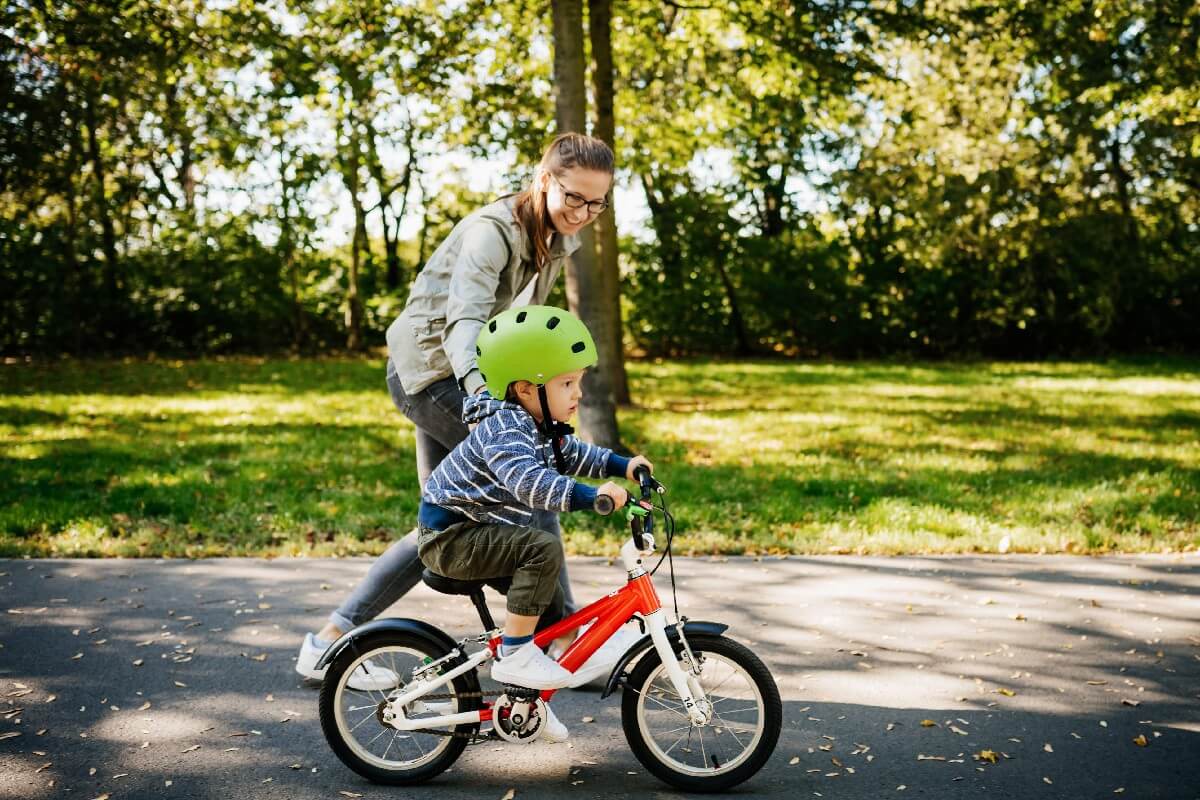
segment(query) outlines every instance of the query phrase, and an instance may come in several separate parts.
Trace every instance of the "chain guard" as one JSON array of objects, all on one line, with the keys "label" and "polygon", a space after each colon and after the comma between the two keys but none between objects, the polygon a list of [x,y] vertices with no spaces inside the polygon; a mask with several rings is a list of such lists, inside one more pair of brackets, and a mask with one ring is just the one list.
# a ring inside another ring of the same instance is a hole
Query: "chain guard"
[{"label": "chain guard", "polygon": [[493,732],[501,739],[515,743],[526,743],[534,741],[542,734],[548,714],[546,704],[536,692],[522,691],[516,696],[510,696],[507,690],[496,701],[493,706]]}]

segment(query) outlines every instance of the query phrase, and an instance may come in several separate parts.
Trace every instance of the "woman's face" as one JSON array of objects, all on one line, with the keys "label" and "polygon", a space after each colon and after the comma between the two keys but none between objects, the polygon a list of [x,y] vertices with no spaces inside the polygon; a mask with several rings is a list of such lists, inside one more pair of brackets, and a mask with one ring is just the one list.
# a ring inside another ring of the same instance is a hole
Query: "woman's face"
[{"label": "woman's face", "polygon": [[563,171],[561,176],[546,172],[542,174],[542,188],[546,195],[547,209],[554,229],[563,236],[575,234],[595,220],[603,210],[600,205],[607,203],[607,193],[611,187],[612,177],[609,173],[580,168]]}]

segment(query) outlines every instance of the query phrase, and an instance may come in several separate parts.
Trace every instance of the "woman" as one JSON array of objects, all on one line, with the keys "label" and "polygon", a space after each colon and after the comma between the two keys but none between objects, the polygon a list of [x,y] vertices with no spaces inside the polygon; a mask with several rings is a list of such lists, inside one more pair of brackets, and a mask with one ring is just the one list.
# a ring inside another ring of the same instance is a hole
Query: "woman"
[{"label": "woman", "polygon": [[[396,407],[415,424],[418,480],[422,491],[431,472],[469,432],[461,417],[464,396],[482,391],[486,384],[476,365],[475,339],[486,321],[514,304],[519,295],[529,304],[544,304],[567,259],[580,245],[577,234],[607,208],[614,167],[613,151],[602,141],[580,134],[560,134],[545,151],[531,184],[520,193],[498,200],[463,219],[435,251],[413,283],[405,309],[388,330],[387,382]],[[383,554],[319,632],[306,634],[295,669],[307,678],[324,678],[315,665],[322,652],[341,634],[376,617],[420,582],[422,568],[414,530]],[[371,666],[351,678],[350,687],[363,690],[389,688],[398,680],[389,670]],[[615,661],[630,641],[614,637],[594,659]],[[568,614],[576,609],[565,567],[559,574]],[[561,536],[556,513],[544,511],[538,527]]]}]

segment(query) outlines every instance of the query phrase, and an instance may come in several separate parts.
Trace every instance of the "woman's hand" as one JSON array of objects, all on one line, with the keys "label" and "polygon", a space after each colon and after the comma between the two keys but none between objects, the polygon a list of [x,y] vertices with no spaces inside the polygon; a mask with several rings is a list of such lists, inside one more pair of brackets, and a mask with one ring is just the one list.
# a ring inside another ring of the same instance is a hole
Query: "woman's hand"
[{"label": "woman's hand", "polygon": [[653,464],[643,455],[638,455],[630,460],[627,468],[626,479],[632,482],[637,482],[635,475],[635,470],[641,466],[645,466],[653,474]]},{"label": "woman's hand", "polygon": [[614,511],[622,508],[626,503],[629,497],[629,493],[624,488],[613,482],[610,481],[603,484],[597,488],[597,494],[605,495],[612,499],[614,504]]}]

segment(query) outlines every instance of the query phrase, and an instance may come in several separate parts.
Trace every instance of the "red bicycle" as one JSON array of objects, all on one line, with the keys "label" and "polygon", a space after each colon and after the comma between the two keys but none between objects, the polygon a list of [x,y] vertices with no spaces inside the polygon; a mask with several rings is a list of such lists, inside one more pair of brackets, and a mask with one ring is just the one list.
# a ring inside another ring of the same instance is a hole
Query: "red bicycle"
[{"label": "red bicycle", "polygon": [[[671,551],[675,523],[666,507],[665,488],[643,468],[637,473],[642,497],[626,507],[632,535],[620,550],[629,579],[624,586],[535,635],[535,642],[543,647],[575,628],[592,623],[557,660],[573,673],[624,624],[635,618],[645,635],[625,652],[610,674],[602,698],[622,687],[622,726],[633,753],[651,773],[680,790],[721,792],[754,776],[774,752],[782,725],[782,702],[769,669],[745,646],[723,635],[728,625],[679,618],[670,624],[651,578],[666,558],[675,592]],[[482,596],[485,582],[453,580],[425,571],[425,582],[440,593],[470,596],[480,616],[485,632],[456,642],[435,626],[416,619],[380,619],[350,631],[330,647],[316,667],[328,667],[319,700],[323,732],[332,749],[347,766],[375,783],[414,784],[429,780],[449,768],[471,742],[495,739],[516,743],[531,742],[540,737],[554,690],[538,691],[508,685],[490,697],[482,691],[477,671],[495,656],[501,637]],[[362,691],[348,687],[349,676],[369,662],[386,667],[402,678],[400,684],[388,690]],[[662,514],[666,531],[666,551],[652,570],[642,561],[655,552],[653,511]],[[612,501],[601,494],[596,511],[611,514]]]}]

